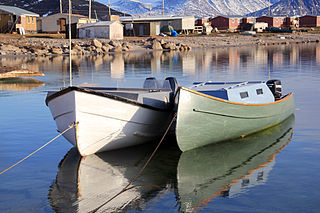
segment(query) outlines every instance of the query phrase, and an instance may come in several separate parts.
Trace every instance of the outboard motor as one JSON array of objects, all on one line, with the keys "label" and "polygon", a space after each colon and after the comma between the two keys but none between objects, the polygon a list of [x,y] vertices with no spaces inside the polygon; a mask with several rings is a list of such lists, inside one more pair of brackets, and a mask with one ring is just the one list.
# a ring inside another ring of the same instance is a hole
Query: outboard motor
[{"label": "outboard motor", "polygon": [[268,80],[266,83],[269,88],[273,94],[275,98],[276,99],[277,99],[281,98],[282,94],[282,88],[281,81],[279,80]]},{"label": "outboard motor", "polygon": [[168,80],[172,91],[175,93],[176,89],[177,91],[178,85],[176,78],[172,77],[168,77],[164,80]]},{"label": "outboard motor", "polygon": [[156,79],[157,78],[152,77],[148,77],[144,82],[143,88],[148,89],[158,89],[158,83]]}]

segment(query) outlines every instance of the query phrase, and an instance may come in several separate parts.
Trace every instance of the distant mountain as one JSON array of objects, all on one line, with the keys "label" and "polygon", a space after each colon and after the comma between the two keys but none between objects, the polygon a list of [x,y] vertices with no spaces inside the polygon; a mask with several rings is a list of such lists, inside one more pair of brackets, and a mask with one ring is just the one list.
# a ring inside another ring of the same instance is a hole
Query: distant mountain
[{"label": "distant mountain", "polygon": [[269,15],[269,13],[274,16],[275,15],[285,15],[294,16],[299,15],[297,16],[309,14],[320,15],[320,0],[282,0],[270,6],[270,13],[269,11],[269,7],[263,9],[252,13],[248,14],[248,16],[256,16]]},{"label": "distant mountain", "polygon": [[[172,15],[185,16],[192,15],[201,17],[205,16],[228,15],[242,15],[262,9],[268,7],[270,1],[266,0],[165,0],[164,5],[165,15]],[[116,9],[120,11],[138,15],[150,13],[150,9],[146,7],[147,6],[140,1],[132,0],[120,0],[113,5]],[[158,1],[152,8],[152,15],[158,15],[162,14],[163,7],[162,5],[162,1]],[[279,0],[272,0],[275,2]]]},{"label": "distant mountain", "polygon": [[[1,0],[0,5],[14,6],[34,12],[42,16],[58,13],[60,12],[60,0]],[[88,16],[89,12],[89,0],[72,0],[72,13]],[[96,18],[95,13],[100,20],[105,20],[108,13],[108,7],[101,3],[92,0],[92,10],[91,14],[92,18]],[[68,13],[69,7],[69,0],[62,0],[62,4],[63,12]],[[124,15],[121,12],[111,9],[111,14],[116,15]]]}]

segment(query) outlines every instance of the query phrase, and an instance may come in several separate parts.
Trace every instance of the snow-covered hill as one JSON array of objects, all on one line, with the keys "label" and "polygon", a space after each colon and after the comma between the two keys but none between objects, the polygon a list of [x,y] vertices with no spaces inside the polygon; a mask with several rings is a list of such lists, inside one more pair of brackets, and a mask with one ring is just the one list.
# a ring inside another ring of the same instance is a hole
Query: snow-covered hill
[{"label": "snow-covered hill", "polygon": [[270,10],[269,12],[269,7],[253,13],[247,15],[254,15],[258,16],[265,15],[285,15],[296,16],[300,16],[308,14],[320,15],[320,0],[282,0],[270,6]]},{"label": "snow-covered hill", "polygon": [[[268,7],[270,1],[266,0],[165,0],[164,5],[165,15],[187,15],[204,16],[227,15],[243,15]],[[132,0],[121,0],[112,5],[116,10],[132,14],[145,14],[150,13],[150,9],[140,1]],[[152,10],[152,14],[162,14],[163,7],[162,5],[162,1],[158,1],[158,2],[154,4]],[[273,0],[274,2],[279,0]]]}]

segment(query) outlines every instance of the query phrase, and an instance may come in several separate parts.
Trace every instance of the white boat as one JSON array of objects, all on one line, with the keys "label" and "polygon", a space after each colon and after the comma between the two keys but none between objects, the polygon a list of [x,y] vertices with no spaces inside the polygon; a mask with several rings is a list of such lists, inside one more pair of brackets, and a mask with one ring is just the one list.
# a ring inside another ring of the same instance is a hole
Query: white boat
[{"label": "white boat", "polygon": [[80,154],[84,156],[99,152],[117,149],[136,145],[159,138],[163,135],[173,116],[173,111],[174,95],[177,87],[177,83],[175,78],[170,77],[163,81],[159,81],[154,78],[147,78],[144,83],[143,88],[113,88],[91,87],[81,87],[73,86],[54,92],[48,92],[46,102],[56,123],[59,132],[63,131],[71,125],[76,124],[75,127],[63,134],[66,139],[77,148]]}]

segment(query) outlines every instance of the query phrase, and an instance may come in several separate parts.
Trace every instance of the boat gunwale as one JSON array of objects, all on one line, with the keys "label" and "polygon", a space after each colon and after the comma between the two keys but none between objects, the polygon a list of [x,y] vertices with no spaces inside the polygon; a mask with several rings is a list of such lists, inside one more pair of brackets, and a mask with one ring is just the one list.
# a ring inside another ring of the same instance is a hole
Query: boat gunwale
[{"label": "boat gunwale", "polygon": [[170,108],[166,109],[157,108],[152,106],[141,103],[130,99],[119,96],[109,93],[102,92],[96,91],[93,90],[88,88],[84,88],[73,86],[69,87],[68,87],[56,92],[49,96],[45,99],[45,102],[47,106],[49,102],[56,98],[72,91],[76,91],[85,93],[99,96],[122,102],[133,105],[149,109],[157,111],[159,111],[168,112],[172,110]]},{"label": "boat gunwale", "polygon": [[279,100],[269,103],[258,104],[244,103],[234,102],[226,100],[212,96],[208,95],[205,94],[185,87],[180,86],[179,89],[179,90],[181,89],[192,93],[198,95],[211,99],[221,102],[222,102],[230,104],[240,105],[249,106],[263,106],[276,104],[284,101],[287,100],[293,96],[293,92],[291,92],[284,96]]}]

